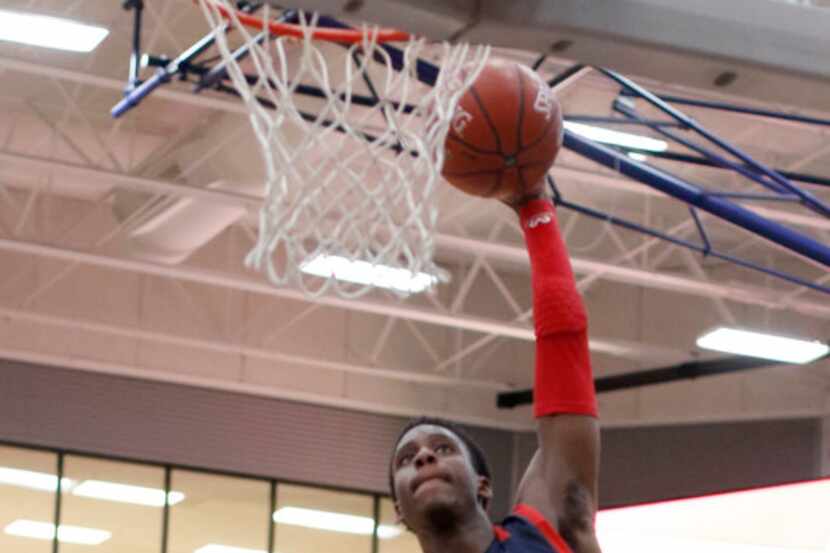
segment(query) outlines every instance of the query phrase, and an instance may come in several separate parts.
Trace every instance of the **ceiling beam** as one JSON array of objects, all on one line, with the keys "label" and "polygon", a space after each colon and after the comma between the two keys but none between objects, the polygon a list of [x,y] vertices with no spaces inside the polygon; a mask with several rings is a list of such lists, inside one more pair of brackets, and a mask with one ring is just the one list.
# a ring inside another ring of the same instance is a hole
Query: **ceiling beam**
[{"label": "ceiling beam", "polygon": [[[4,57],[0,57],[0,68],[32,75],[63,80],[82,85],[87,85],[115,91],[122,94],[126,85],[125,81],[62,68],[49,65],[22,61]],[[241,102],[228,99],[218,99],[205,94],[198,94],[162,87],[153,92],[152,97],[165,99],[199,107],[235,113],[247,116],[250,114],[245,105]]]},{"label": "ceiling beam", "polygon": [[[623,266],[575,256],[571,258],[575,272],[583,274],[597,273],[606,280],[703,297],[717,297],[736,302],[776,309],[788,309],[813,317],[830,318],[830,306],[782,294],[778,291],[716,283],[689,277]],[[39,169],[101,182],[130,189],[197,199],[238,208],[242,207],[253,211],[260,208],[262,200],[254,196],[133,176],[20,154],[0,153],[0,162],[8,165],[17,164],[26,169]],[[446,251],[465,253],[482,253],[491,259],[505,261],[522,266],[529,265],[525,248],[443,234],[438,234],[435,239],[438,247]],[[621,178],[593,174],[587,171],[560,168],[553,170],[575,178],[588,179],[602,186],[626,187],[631,186],[650,191],[647,187],[635,185]],[[801,222],[830,227],[830,221],[814,217],[799,216]],[[511,329],[506,336],[516,332]],[[299,300],[305,297],[298,293]]]},{"label": "ceiling beam", "polygon": [[[130,259],[17,240],[0,239],[0,250],[33,255],[63,261],[182,280],[298,301],[316,303],[326,306],[383,316],[390,316],[425,323],[527,341],[535,341],[533,328],[529,326],[421,308],[401,303],[385,302],[362,299],[346,299],[334,296],[309,297],[300,291],[288,288],[277,288],[263,280],[256,280],[243,276],[180,265],[176,266],[163,265],[135,259]],[[607,338],[591,337],[589,344],[592,351],[633,360],[678,361],[688,358],[687,352],[640,342]]]},{"label": "ceiling beam", "polygon": [[733,75],[727,91],[747,97],[822,110],[830,110],[830,39],[826,30],[830,27],[830,11],[778,0],[697,0],[691,3],[672,0],[619,0],[596,2],[581,0],[524,0],[517,2],[498,0],[367,0],[357,3],[326,0],[295,0],[291,7],[318,11],[352,20],[360,19],[401,29],[436,40],[454,39],[540,53],[555,51],[558,55],[587,64],[607,67],[622,73],[640,76],[700,89],[723,92],[723,86],[717,77],[722,74]]},{"label": "ceiling beam", "polygon": [[218,341],[191,337],[175,336],[168,332],[161,332],[145,329],[79,319],[75,317],[62,317],[58,315],[0,307],[0,316],[9,320],[71,329],[112,336],[196,349],[218,353],[234,353],[248,357],[282,363],[316,368],[393,380],[434,385],[472,387],[498,391],[510,389],[508,385],[500,382],[471,379],[466,377],[462,379],[429,373],[398,370],[311,358],[304,356],[285,354],[278,351],[248,346],[238,343],[227,343]]},{"label": "ceiling beam", "polygon": [[[73,82],[123,92],[124,83],[118,80],[52,66],[0,57],[0,68],[50,78],[56,78]],[[553,167],[553,175],[585,181],[592,185],[602,186],[634,193],[666,198],[662,193],[623,177],[571,168],[560,164]],[[161,88],[154,92],[154,96],[198,107],[248,115],[247,108],[240,102],[219,99],[168,88]],[[748,210],[777,221],[817,229],[830,230],[830,220],[822,218],[763,207],[755,205],[744,205]]]},{"label": "ceiling beam", "polygon": [[[116,79],[101,77],[87,73],[40,64],[0,57],[0,68],[51,78],[57,78],[81,84],[91,85],[112,90],[123,91],[124,83]],[[560,164],[553,167],[554,176],[577,179],[583,181],[587,180],[590,184],[664,198],[664,194],[623,177],[571,168]],[[167,88],[162,88],[153,93],[162,98],[205,108],[248,115],[247,108],[240,102],[223,100]],[[774,220],[812,228],[830,230],[830,220],[822,218],[751,205],[746,207],[756,213]]]},{"label": "ceiling beam", "polygon": [[[571,261],[574,271],[579,274],[598,274],[602,278],[612,281],[708,298],[717,297],[740,303],[755,305],[773,309],[788,309],[810,316],[822,318],[830,318],[830,305],[822,305],[808,301],[798,301],[794,298],[782,297],[780,291],[746,287],[733,284],[722,284],[704,280],[612,264],[604,262],[571,256]],[[525,248],[447,235],[437,235],[435,245],[461,253],[483,253],[490,259],[522,265],[529,265],[527,254]]]}]

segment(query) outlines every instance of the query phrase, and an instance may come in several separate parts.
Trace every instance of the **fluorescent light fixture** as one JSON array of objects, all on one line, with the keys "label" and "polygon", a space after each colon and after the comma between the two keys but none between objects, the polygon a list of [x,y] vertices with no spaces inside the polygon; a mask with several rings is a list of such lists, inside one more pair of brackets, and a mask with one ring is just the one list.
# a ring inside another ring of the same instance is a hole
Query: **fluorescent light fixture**
[{"label": "fluorescent light fixture", "polygon": [[357,260],[353,261],[340,256],[320,254],[312,260],[302,264],[300,268],[305,273],[327,278],[333,277],[339,280],[385,288],[407,293],[416,293],[424,291],[434,285],[438,279],[434,276],[423,272],[415,274],[407,270],[383,265],[374,265],[368,262]]},{"label": "fluorescent light fixture", "polygon": [[0,10],[0,40],[16,42],[31,45],[78,52],[89,52],[96,48],[110,32],[105,28],[83,24],[62,18]]},{"label": "fluorescent light fixture", "polygon": [[[293,525],[316,529],[364,535],[371,535],[374,527],[374,522],[372,518],[308,509],[292,507],[283,507],[274,513],[273,520],[278,523]],[[389,539],[401,535],[401,530],[395,526],[381,525],[378,528],[378,537],[382,539]]]},{"label": "fluorescent light fixture", "polygon": [[[165,495],[164,490],[95,480],[86,480],[73,489],[72,495],[140,505],[159,507],[164,506]],[[168,495],[168,505],[174,505],[186,498],[182,492],[172,491]]]},{"label": "fluorescent light fixture", "polygon": [[621,132],[574,122],[564,122],[565,128],[583,137],[598,142],[643,150],[658,152],[662,152],[668,150],[668,144],[664,141],[638,135]]},{"label": "fluorescent light fixture", "polygon": [[217,544],[208,544],[193,551],[193,553],[268,553],[264,550],[260,550],[228,546]]},{"label": "fluorescent light fixture", "polygon": [[[109,531],[74,526],[66,525],[59,525],[57,535],[59,542],[88,545],[98,545],[110,539],[112,535]],[[19,519],[6,526],[4,532],[10,535],[45,540],[53,540],[55,536],[55,526],[51,523]]]},{"label": "fluorescent light fixture", "polygon": [[639,162],[643,162],[647,161],[648,157],[646,155],[636,152],[628,152],[628,157],[634,160]]},{"label": "fluorescent light fixture", "polygon": [[751,331],[724,327],[720,327],[698,338],[697,344],[700,348],[754,357],[763,358],[782,362],[803,364],[811,362],[828,354],[830,349],[826,344],[767,334]]},{"label": "fluorescent light fixture", "polygon": [[[0,484],[6,484],[21,487],[44,491],[49,491],[53,492],[57,491],[57,476],[51,474],[11,468],[5,467],[0,467]],[[67,478],[61,478],[61,484],[62,490],[70,489],[74,484],[74,481]]]}]

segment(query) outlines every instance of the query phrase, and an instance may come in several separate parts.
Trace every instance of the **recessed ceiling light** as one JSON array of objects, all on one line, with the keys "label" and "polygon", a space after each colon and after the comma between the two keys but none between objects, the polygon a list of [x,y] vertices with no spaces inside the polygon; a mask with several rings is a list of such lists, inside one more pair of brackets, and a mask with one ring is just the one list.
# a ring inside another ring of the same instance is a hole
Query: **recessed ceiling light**
[{"label": "recessed ceiling light", "polygon": [[265,550],[252,549],[228,546],[219,544],[208,544],[193,551],[193,553],[266,553]]},{"label": "recessed ceiling light", "polygon": [[0,40],[16,42],[31,45],[58,49],[79,52],[89,52],[95,49],[110,32],[105,28],[84,24],[66,19],[40,15],[0,10]]},{"label": "recessed ceiling light", "polygon": [[[162,507],[165,503],[165,497],[164,490],[96,480],[86,480],[73,489],[73,495],[119,502],[157,507]],[[174,505],[182,501],[186,497],[182,492],[172,491],[168,495],[168,505]]]},{"label": "recessed ceiling light", "polygon": [[[5,467],[0,467],[0,484],[4,484],[38,490],[55,492],[57,489],[57,476],[52,474]],[[69,489],[74,485],[74,481],[67,478],[61,478],[61,486],[63,490]]]},{"label": "recessed ceiling light", "polygon": [[[374,522],[373,518],[308,509],[292,507],[283,507],[273,514],[273,521],[280,523],[316,529],[364,535],[372,535],[374,527]],[[378,537],[382,539],[394,538],[401,534],[401,530],[395,526],[381,525],[378,528]]]},{"label": "recessed ceiling light", "polygon": [[[66,525],[59,525],[57,535],[58,541],[64,543],[91,545],[98,545],[110,539],[112,535],[109,531]],[[6,526],[4,532],[10,535],[45,540],[53,540],[55,536],[55,526],[51,523],[19,519]]]},{"label": "recessed ceiling light", "polygon": [[341,256],[322,254],[301,265],[300,269],[305,273],[326,278],[333,278],[343,281],[395,290],[407,293],[417,293],[426,290],[435,284],[438,279],[434,276],[423,272],[415,274],[405,269],[392,267],[384,265],[374,265],[368,262],[357,260],[353,261]]}]

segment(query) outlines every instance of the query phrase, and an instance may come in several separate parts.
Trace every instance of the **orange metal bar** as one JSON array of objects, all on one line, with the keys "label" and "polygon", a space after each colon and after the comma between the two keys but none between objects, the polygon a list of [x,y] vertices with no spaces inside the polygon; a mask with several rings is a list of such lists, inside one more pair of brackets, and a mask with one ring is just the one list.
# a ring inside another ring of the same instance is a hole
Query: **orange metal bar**
[{"label": "orange metal bar", "polygon": [[[360,30],[325,28],[317,28],[311,33],[312,39],[351,44],[362,42],[364,38],[365,32]],[[269,32],[275,35],[291,36],[301,38],[305,36],[302,27],[298,25],[269,21],[267,25]],[[411,34],[392,29],[379,29],[376,41],[380,43],[391,42],[405,42],[411,39]],[[263,30],[267,23],[261,18],[237,11],[235,13],[237,19],[246,26]],[[197,1],[208,2],[225,18],[229,20],[232,16],[230,11],[210,0],[193,0]]]}]

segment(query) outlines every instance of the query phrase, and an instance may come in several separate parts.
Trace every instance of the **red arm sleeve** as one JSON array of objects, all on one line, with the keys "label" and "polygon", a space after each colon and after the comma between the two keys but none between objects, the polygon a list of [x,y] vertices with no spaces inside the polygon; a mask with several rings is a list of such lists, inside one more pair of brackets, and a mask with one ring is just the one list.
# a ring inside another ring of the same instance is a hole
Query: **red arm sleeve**
[{"label": "red arm sleeve", "polygon": [[577,290],[566,247],[560,235],[553,205],[549,200],[532,200],[521,207],[520,215],[531,263],[531,280],[533,292],[533,305],[536,339],[536,364],[534,394],[534,416],[540,417],[564,413],[597,416],[596,400],[588,346],[587,318],[582,299]]}]

